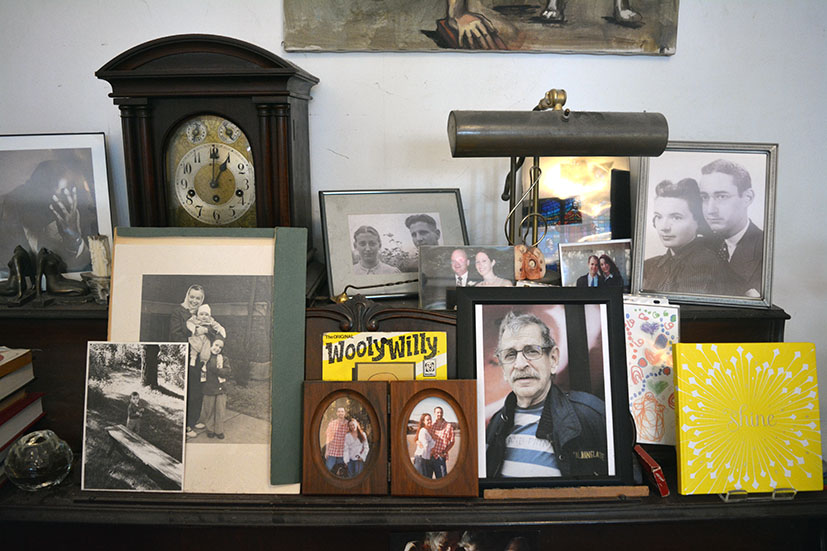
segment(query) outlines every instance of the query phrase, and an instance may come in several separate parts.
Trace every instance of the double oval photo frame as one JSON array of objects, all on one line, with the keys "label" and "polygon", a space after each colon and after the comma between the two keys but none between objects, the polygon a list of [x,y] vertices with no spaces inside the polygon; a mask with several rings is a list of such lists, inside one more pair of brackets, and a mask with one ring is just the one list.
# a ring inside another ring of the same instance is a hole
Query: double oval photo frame
[{"label": "double oval photo frame", "polygon": [[[304,441],[302,490],[304,494],[341,495],[453,496],[478,496],[475,382],[465,380],[439,381],[346,382],[306,381],[304,388]],[[344,407],[346,420],[364,418],[368,426],[363,429],[369,449],[361,467],[343,472],[341,433],[335,434]],[[436,457],[432,457],[436,431],[443,437],[447,431],[453,443],[445,454],[444,477],[435,472]],[[439,429],[432,429],[437,409],[442,409]],[[430,423],[423,427],[421,421],[430,416]],[[418,439],[425,443],[417,448]]]}]

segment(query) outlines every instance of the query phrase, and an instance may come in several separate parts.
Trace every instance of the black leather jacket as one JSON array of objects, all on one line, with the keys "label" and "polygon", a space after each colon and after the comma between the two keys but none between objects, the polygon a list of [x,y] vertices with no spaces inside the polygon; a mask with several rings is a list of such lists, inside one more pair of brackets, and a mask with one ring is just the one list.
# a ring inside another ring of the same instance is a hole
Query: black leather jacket
[{"label": "black leather jacket", "polygon": [[[608,474],[605,408],[604,402],[591,394],[575,391],[565,393],[558,387],[552,384],[543,409],[535,437],[551,441],[562,477],[589,476],[604,476]],[[505,404],[492,418],[486,430],[486,461],[488,478],[499,478],[505,454],[506,438],[513,428],[516,397],[513,392],[506,397]]]}]

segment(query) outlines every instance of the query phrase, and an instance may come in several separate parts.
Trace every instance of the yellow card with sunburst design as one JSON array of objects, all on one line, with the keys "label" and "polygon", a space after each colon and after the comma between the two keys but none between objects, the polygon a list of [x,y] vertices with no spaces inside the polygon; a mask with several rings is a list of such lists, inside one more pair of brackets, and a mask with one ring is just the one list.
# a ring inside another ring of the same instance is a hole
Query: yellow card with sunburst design
[{"label": "yellow card with sunburst design", "polygon": [[777,489],[818,490],[823,489],[815,344],[809,343],[735,343],[698,344],[681,343],[673,345],[676,393],[678,474],[679,494],[708,494],[739,490],[750,492],[771,492]]}]

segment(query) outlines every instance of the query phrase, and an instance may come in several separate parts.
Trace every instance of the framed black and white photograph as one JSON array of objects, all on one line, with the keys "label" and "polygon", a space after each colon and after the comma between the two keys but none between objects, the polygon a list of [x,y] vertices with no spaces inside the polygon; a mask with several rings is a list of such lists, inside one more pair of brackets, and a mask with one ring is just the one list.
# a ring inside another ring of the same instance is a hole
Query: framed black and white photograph
[{"label": "framed black and white photograph", "polygon": [[[119,228],[115,236],[109,335],[111,339],[140,341],[154,339],[186,343],[190,354],[186,372],[187,383],[185,491],[227,493],[298,492],[298,485],[269,485],[271,440],[277,442],[280,464],[288,463],[287,441],[300,445],[300,416],[301,382],[303,376],[302,347],[281,346],[279,355],[274,354],[278,338],[285,338],[292,328],[273,329],[280,322],[274,312],[286,315],[287,293],[301,295],[297,300],[303,313],[303,291],[295,289],[287,278],[281,277],[276,291],[276,273],[281,269],[303,267],[303,242],[279,263],[278,243],[287,244],[290,237],[267,229]],[[294,353],[298,361],[279,365]],[[303,337],[302,331],[289,339],[290,344]],[[299,380],[293,397],[291,380]],[[284,421],[294,415],[297,426]],[[279,421],[276,432],[271,421],[274,417]],[[300,462],[300,450],[296,450],[296,460]]]},{"label": "framed black and white photograph", "polygon": [[80,279],[79,273],[92,271],[88,240],[91,235],[107,235],[111,241],[112,229],[105,143],[104,133],[0,135],[0,172],[4,175],[0,184],[0,225],[4,229],[0,234],[0,280],[9,277],[7,263],[17,246],[21,246],[29,253],[32,274],[22,274],[35,277],[35,255],[44,248],[58,255],[65,265],[65,273],[74,274],[75,279]]},{"label": "framed black and white photograph", "polygon": [[635,266],[632,291],[636,293],[666,296],[677,302],[714,303],[761,307],[770,306],[777,154],[777,144],[670,142],[661,157],[642,160],[634,254]]},{"label": "framed black and white photograph", "polygon": [[508,246],[471,247],[467,246],[422,246],[420,252],[419,295],[420,307],[428,310],[451,309],[456,308],[456,289],[463,287],[515,287],[515,258],[514,247]]},{"label": "framed black and white photograph", "polygon": [[592,289],[562,288],[495,289],[486,291],[472,288],[458,290],[458,342],[462,343],[461,376],[477,379],[477,399],[480,484],[484,487],[595,485],[629,484],[632,480],[632,430],[627,403],[627,385],[623,331],[622,292],[617,286]]},{"label": "framed black and white photograph", "polygon": [[86,402],[83,439],[82,490],[159,491],[182,491],[184,487],[184,447],[187,343],[158,343],[89,342],[87,350]]},{"label": "framed black and white photograph", "polygon": [[630,238],[597,242],[575,243],[561,243],[559,247],[561,280],[563,286],[572,287],[620,287],[626,293],[630,292],[632,271],[631,242]]},{"label": "framed black and white photograph", "polygon": [[459,189],[407,189],[387,191],[320,191],[319,196],[330,294],[335,295],[344,291],[346,286],[361,287],[369,286],[361,294],[369,297],[411,295],[416,293],[420,246],[467,245],[468,239]]}]

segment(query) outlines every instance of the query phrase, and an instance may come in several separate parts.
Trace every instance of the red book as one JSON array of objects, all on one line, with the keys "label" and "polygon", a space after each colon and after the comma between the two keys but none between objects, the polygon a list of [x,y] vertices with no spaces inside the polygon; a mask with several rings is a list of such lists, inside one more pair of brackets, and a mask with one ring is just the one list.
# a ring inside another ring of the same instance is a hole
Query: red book
[{"label": "red book", "polygon": [[42,404],[43,393],[36,393],[28,394],[23,398],[14,402],[0,413],[0,453],[7,452],[6,448],[18,438],[24,435],[26,431],[37,421],[45,415]]}]

